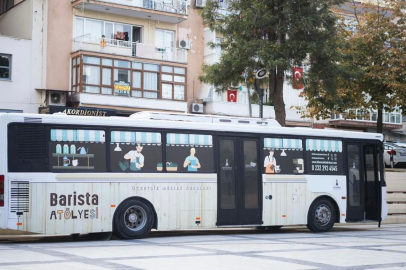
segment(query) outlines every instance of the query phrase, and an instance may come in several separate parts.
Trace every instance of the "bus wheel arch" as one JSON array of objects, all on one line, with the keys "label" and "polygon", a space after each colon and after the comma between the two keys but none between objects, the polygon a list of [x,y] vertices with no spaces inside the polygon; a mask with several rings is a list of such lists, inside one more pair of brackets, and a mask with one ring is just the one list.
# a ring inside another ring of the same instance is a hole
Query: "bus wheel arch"
[{"label": "bus wheel arch", "polygon": [[314,199],[308,210],[307,226],[311,231],[316,232],[326,232],[330,230],[336,222],[339,223],[340,221],[340,210],[338,205],[336,201],[331,197],[327,195],[323,195]]},{"label": "bus wheel arch", "polygon": [[114,234],[119,237],[125,239],[130,239],[143,238],[149,233],[152,228],[156,229],[158,224],[156,211],[152,203],[148,200],[142,197],[134,196],[125,199],[118,205],[112,219],[112,226]]}]

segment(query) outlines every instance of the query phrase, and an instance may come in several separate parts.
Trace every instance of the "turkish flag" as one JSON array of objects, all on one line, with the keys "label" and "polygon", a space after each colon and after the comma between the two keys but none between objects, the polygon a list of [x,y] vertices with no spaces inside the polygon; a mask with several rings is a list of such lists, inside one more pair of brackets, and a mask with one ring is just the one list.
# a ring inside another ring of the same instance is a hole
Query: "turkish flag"
[{"label": "turkish flag", "polygon": [[227,93],[227,101],[230,102],[237,102],[237,91],[235,90],[228,90]]},{"label": "turkish flag", "polygon": [[301,84],[301,79],[303,75],[303,68],[295,67],[292,68],[293,80],[293,89],[302,89],[303,87],[302,82]]}]

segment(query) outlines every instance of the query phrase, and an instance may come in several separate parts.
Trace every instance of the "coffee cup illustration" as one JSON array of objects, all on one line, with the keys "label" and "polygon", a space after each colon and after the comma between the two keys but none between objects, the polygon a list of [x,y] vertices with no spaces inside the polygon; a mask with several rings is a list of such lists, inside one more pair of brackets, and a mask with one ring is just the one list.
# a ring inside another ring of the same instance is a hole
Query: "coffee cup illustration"
[{"label": "coffee cup illustration", "polygon": [[79,162],[78,164],[78,159],[73,159],[72,162],[72,166],[78,166]]}]

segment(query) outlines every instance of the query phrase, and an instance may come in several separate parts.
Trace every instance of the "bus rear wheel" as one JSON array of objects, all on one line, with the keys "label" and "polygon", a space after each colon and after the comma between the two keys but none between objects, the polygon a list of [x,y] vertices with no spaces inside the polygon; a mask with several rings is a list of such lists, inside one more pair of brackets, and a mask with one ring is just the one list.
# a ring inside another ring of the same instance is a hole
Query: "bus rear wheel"
[{"label": "bus rear wheel", "polygon": [[319,199],[314,202],[311,206],[309,210],[308,217],[308,222],[307,226],[311,231],[316,232],[326,232],[330,230],[333,226],[335,222],[335,208],[332,202],[328,199]]},{"label": "bus rear wheel", "polygon": [[118,237],[124,239],[136,239],[145,237],[151,230],[154,222],[154,216],[151,209],[147,204],[140,200],[134,199],[129,199],[121,204],[118,209],[114,217],[114,234]]}]

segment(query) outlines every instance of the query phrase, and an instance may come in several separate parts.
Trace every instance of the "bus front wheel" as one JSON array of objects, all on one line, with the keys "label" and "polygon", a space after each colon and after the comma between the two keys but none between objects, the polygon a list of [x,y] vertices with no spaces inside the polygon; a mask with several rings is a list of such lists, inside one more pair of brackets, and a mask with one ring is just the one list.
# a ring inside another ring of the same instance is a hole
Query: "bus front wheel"
[{"label": "bus front wheel", "polygon": [[314,202],[311,206],[309,210],[308,217],[308,222],[307,226],[311,231],[316,232],[326,232],[330,230],[333,226],[335,222],[335,208],[332,202],[328,199],[322,198],[324,199],[319,199]]},{"label": "bus front wheel", "polygon": [[129,199],[121,204],[118,209],[114,217],[114,234],[119,237],[123,239],[133,239],[142,238],[146,236],[151,230],[154,222],[154,216],[152,211],[150,207],[144,202],[140,200],[134,199]]}]

